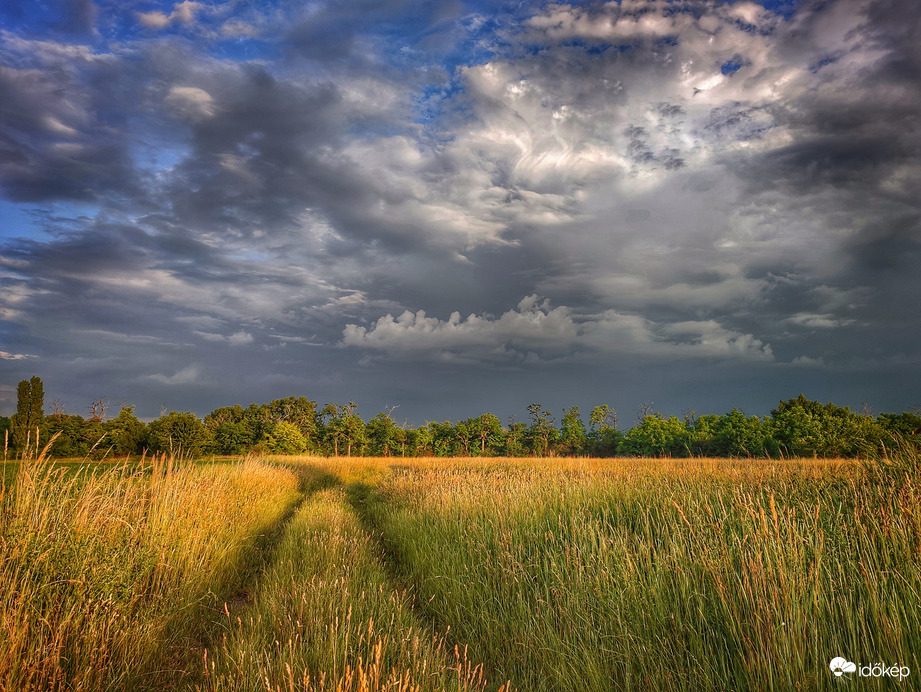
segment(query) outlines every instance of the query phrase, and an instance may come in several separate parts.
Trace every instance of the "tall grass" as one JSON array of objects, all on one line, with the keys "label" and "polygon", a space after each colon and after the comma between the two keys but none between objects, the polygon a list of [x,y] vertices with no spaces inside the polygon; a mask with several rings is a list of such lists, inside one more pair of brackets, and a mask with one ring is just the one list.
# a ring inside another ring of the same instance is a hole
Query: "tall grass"
[{"label": "tall grass", "polygon": [[[905,464],[878,467],[873,474],[855,464],[698,461],[674,462],[470,462],[465,466],[404,467],[383,484],[368,511],[400,569],[430,618],[452,626],[452,636],[469,644],[471,657],[484,661],[492,674],[526,690],[701,690],[824,689],[837,682],[827,667],[836,655],[860,663],[902,664],[921,674],[921,498],[918,474]],[[867,679],[861,684],[885,685],[888,681]]]},{"label": "tall grass", "polygon": [[[921,689],[921,463],[907,446],[878,462],[739,460],[283,460],[199,466],[158,461],[75,475],[41,460],[23,463],[13,482],[0,488],[0,691],[194,689],[204,692],[275,690],[402,691],[514,689],[531,691],[658,690],[821,690],[848,684],[873,689]],[[834,678],[827,665],[837,655],[858,663],[909,666],[909,680]],[[271,528],[280,537],[262,571],[254,572],[255,546]]]},{"label": "tall grass", "polygon": [[260,533],[277,521],[298,497],[298,478],[291,472],[252,461],[235,465],[196,467],[158,458],[137,471],[125,466],[95,473],[67,474],[40,456],[36,461],[24,460],[12,484],[3,487],[0,502],[0,691],[162,689],[181,681],[190,649],[194,649],[205,609],[217,600],[217,595],[236,588],[246,566],[245,555]]},{"label": "tall grass", "polygon": [[445,651],[445,640],[419,621],[406,594],[394,590],[381,563],[380,547],[363,529],[341,488],[330,488],[311,496],[298,510],[287,529],[270,568],[265,573],[251,605],[241,610],[226,608],[226,634],[222,645],[205,658],[205,683],[201,689],[211,692],[230,691],[334,690],[344,692],[478,690],[486,688],[481,669],[470,662],[462,650]]}]

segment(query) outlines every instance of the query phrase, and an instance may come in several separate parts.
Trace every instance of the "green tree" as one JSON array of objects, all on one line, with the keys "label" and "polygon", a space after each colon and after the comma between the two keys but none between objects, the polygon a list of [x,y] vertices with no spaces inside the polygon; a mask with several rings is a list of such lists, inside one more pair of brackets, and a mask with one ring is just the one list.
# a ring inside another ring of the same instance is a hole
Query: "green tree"
[{"label": "green tree", "polygon": [[731,412],[718,418],[713,428],[712,443],[713,452],[716,456],[739,457],[761,457],[770,456],[777,451],[777,446],[772,437],[770,429],[764,425],[763,420],[756,416],[746,416],[740,411],[734,408]]},{"label": "green tree", "polygon": [[454,427],[449,421],[437,422],[429,422],[428,427],[430,433],[432,454],[439,457],[450,456],[453,452],[455,444]]},{"label": "green tree", "polygon": [[39,377],[34,376],[28,380],[23,380],[19,382],[17,389],[17,411],[11,418],[11,443],[15,449],[27,455],[31,453],[30,449],[37,449],[39,442],[37,438],[37,431],[44,419],[44,399],[43,382]]},{"label": "green tree", "polygon": [[689,454],[688,443],[688,432],[684,423],[675,416],[671,416],[666,419],[659,413],[644,416],[639,425],[628,430],[621,446],[621,452],[627,455],[646,457],[685,456]]},{"label": "green tree", "polygon": [[147,438],[147,426],[134,415],[135,406],[131,405],[122,408],[117,416],[104,424],[104,431],[116,454],[121,455],[141,454],[146,446]]},{"label": "green tree", "polygon": [[152,452],[168,453],[197,457],[209,451],[212,439],[211,432],[196,415],[190,412],[179,412],[173,411],[153,421],[148,426],[150,448]]},{"label": "green tree", "polygon": [[215,454],[228,455],[240,455],[253,448],[255,443],[251,429],[245,423],[241,422],[223,422],[212,430],[213,447]]},{"label": "green tree", "polygon": [[560,434],[561,451],[565,454],[575,456],[583,454],[586,450],[587,444],[587,433],[578,405],[568,409],[564,409],[564,415],[561,421]]},{"label": "green tree", "polygon": [[770,426],[772,437],[777,442],[780,452],[789,456],[845,457],[876,453],[878,449],[878,439],[882,431],[873,425],[874,421],[868,416],[862,416],[845,407],[813,401],[800,394],[797,398],[780,402],[777,408],[772,410]]},{"label": "green tree", "polygon": [[433,434],[429,425],[425,425],[413,430],[408,430],[407,443],[414,456],[434,456],[433,441]]},{"label": "green tree", "polygon": [[694,418],[689,417],[685,423],[687,431],[687,446],[691,456],[721,456],[714,441],[715,430],[720,420],[718,415],[707,414]]},{"label": "green tree", "polygon": [[537,403],[527,406],[531,417],[531,424],[528,428],[528,435],[531,451],[538,456],[548,456],[552,450],[552,445],[559,439],[559,432],[555,427],[555,420],[549,412],[544,409]]},{"label": "green tree", "polygon": [[94,445],[102,435],[101,430],[94,440],[90,440],[92,428],[82,416],[76,415],[70,415],[59,412],[45,418],[42,427],[42,443],[47,443],[55,434],[59,435],[49,450],[50,455],[57,458],[84,458],[88,456]]},{"label": "green tree", "polygon": [[508,426],[505,432],[505,447],[504,452],[506,456],[515,457],[523,456],[527,451],[526,443],[527,441],[527,425],[523,422],[517,422],[510,417]]},{"label": "green tree", "polygon": [[266,441],[269,449],[272,453],[279,454],[302,454],[307,448],[307,441],[300,428],[293,423],[284,420],[275,424],[274,428],[267,436]]},{"label": "green tree", "polygon": [[366,433],[369,451],[372,456],[387,457],[392,456],[398,448],[398,433],[399,429],[388,414],[380,412],[366,424]]},{"label": "green tree", "polygon": [[326,452],[337,456],[344,452],[346,456],[351,456],[353,451],[359,451],[365,442],[365,424],[355,411],[357,407],[354,402],[350,402],[346,405],[331,403],[326,404],[321,412],[321,434]]},{"label": "green tree", "polygon": [[454,441],[452,450],[452,454],[456,456],[470,456],[471,443],[473,442],[473,430],[464,422],[458,422],[453,427],[453,433]]},{"label": "green tree", "polygon": [[910,412],[896,413],[882,413],[877,418],[877,422],[882,428],[888,432],[895,432],[903,436],[913,435],[921,426],[921,415]]},{"label": "green tree", "polygon": [[262,418],[262,409],[254,405],[245,410],[239,405],[217,408],[204,418],[204,424],[210,431],[213,442],[213,449],[215,453],[225,455],[240,455],[253,448],[257,442],[257,435],[262,435],[267,427],[266,422]]},{"label": "green tree", "polygon": [[614,456],[617,452],[623,437],[622,433],[616,428],[617,420],[617,412],[606,405],[602,404],[593,408],[590,415],[590,427],[587,436],[587,442],[590,453],[595,456],[604,457]]},{"label": "green tree", "polygon": [[317,417],[316,402],[301,396],[292,396],[275,400],[263,405],[264,413],[263,418],[268,421],[274,423],[286,422],[295,425],[305,439],[308,449],[314,449],[318,448],[317,431]]},{"label": "green tree", "polygon": [[469,419],[465,422],[473,441],[473,449],[481,456],[494,456],[500,453],[504,442],[504,436],[501,423],[497,417],[490,413],[484,413],[478,417]]}]

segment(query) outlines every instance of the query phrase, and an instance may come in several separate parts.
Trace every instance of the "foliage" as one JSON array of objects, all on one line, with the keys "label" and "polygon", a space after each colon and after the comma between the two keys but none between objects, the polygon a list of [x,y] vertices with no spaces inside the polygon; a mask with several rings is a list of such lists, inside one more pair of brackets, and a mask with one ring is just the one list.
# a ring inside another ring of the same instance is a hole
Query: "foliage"
[{"label": "foliage", "polygon": [[104,427],[108,442],[116,455],[122,456],[142,454],[147,445],[147,426],[134,415],[135,406],[131,405],[122,408],[116,417],[106,422]]},{"label": "foliage", "polygon": [[589,452],[592,456],[603,457],[610,457],[616,454],[624,436],[616,427],[617,413],[607,405],[602,404],[593,408],[590,417],[590,428],[586,438]]},{"label": "foliage", "polygon": [[713,424],[712,439],[708,447],[707,455],[729,457],[756,457],[775,456],[778,450],[778,444],[771,436],[771,430],[758,416],[746,416],[736,408],[729,413],[719,417]]},{"label": "foliage", "polygon": [[365,424],[355,411],[357,407],[354,402],[350,402],[346,405],[329,403],[322,409],[319,429],[324,450],[327,454],[352,456],[353,450],[359,453],[365,442]]},{"label": "foliage", "polygon": [[166,453],[180,455],[200,456],[206,451],[210,449],[212,436],[210,431],[192,412],[178,412],[174,411],[151,422],[148,427],[149,443],[152,452]]},{"label": "foliage", "polygon": [[688,432],[684,423],[674,416],[666,418],[659,413],[644,416],[641,424],[627,431],[619,449],[621,453],[628,456],[652,457],[675,456],[689,456],[688,437]]},{"label": "foliage", "polygon": [[270,451],[277,454],[302,454],[307,448],[307,440],[302,433],[300,428],[293,423],[283,420],[275,424],[271,432],[266,437],[267,444]]},{"label": "foliage", "polygon": [[531,452],[538,456],[548,456],[551,452],[553,444],[557,442],[559,435],[558,429],[554,427],[555,420],[549,411],[544,410],[541,405],[534,403],[527,407],[531,417],[531,424],[528,428],[527,435]]},{"label": "foliage", "polygon": [[11,444],[14,449],[28,456],[33,451],[37,451],[38,443],[38,430],[44,418],[44,393],[42,380],[34,375],[30,380],[23,380],[18,383],[17,392],[17,411],[11,418]]},{"label": "foliage", "polygon": [[87,457],[104,435],[101,424],[89,421],[78,415],[56,414],[45,417],[43,422],[41,440],[46,443],[57,434],[57,438],[53,443],[50,449],[50,455],[57,457]]},{"label": "foliage", "polygon": [[787,456],[852,457],[874,452],[884,435],[882,428],[867,416],[861,416],[844,407],[812,401],[801,394],[797,398],[780,402],[776,410],[772,410],[772,435],[782,453]]},{"label": "foliage", "polygon": [[561,422],[561,426],[559,436],[561,454],[575,456],[580,455],[585,451],[587,443],[587,432],[584,424],[582,420],[578,405],[568,409],[564,409],[564,415]]},{"label": "foliage", "polygon": [[[355,404],[328,403],[319,410],[315,402],[302,396],[291,396],[260,404],[219,407],[200,420],[193,414],[172,412],[146,425],[134,415],[134,406],[125,406],[114,419],[104,420],[105,401],[101,398],[91,406],[96,415],[88,419],[64,413],[58,401],[53,414],[40,419],[40,445],[58,435],[50,451],[53,456],[95,458],[181,450],[191,455],[264,453],[311,454],[333,456],[493,456],[638,456],[671,457],[704,456],[770,458],[807,456],[877,458],[886,456],[895,446],[908,445],[921,450],[921,416],[917,412],[884,413],[875,418],[834,404],[811,401],[803,395],[779,403],[769,417],[750,416],[735,408],[723,415],[686,415],[684,420],[658,413],[644,414],[638,424],[624,432],[617,428],[617,412],[602,403],[591,410],[587,429],[578,406],[563,409],[559,427],[552,413],[537,402],[528,406],[529,423],[509,419],[505,427],[492,412],[457,421],[433,421],[416,428],[397,425],[392,418],[393,407],[364,423]],[[40,378],[20,382],[17,414],[10,419],[0,418],[0,435],[6,425],[13,429],[40,411],[44,394]],[[24,450],[11,448],[13,455]]]}]

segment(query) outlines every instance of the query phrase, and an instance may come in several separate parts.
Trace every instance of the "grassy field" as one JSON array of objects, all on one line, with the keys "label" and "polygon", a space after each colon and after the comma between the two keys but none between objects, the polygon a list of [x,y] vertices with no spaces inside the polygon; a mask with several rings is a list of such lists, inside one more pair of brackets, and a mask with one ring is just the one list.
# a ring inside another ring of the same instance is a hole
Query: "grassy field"
[{"label": "grassy field", "polygon": [[[0,691],[27,690],[562,690],[726,690],[919,689],[921,656],[921,474],[916,456],[907,453],[884,465],[832,460],[360,459],[272,458],[198,465],[156,462],[99,468],[85,475],[42,462],[24,465],[3,489],[0,538]],[[833,676],[828,663],[839,655],[860,665],[901,666],[901,677]]]}]

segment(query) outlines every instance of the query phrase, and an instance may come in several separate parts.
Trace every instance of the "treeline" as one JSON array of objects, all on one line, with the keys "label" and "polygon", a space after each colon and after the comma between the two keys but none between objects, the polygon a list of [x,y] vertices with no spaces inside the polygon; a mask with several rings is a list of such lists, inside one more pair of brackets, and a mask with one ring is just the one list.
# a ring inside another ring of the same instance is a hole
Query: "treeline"
[{"label": "treeline", "polygon": [[56,436],[50,450],[51,456],[89,458],[171,452],[193,456],[255,453],[360,456],[636,456],[792,457],[796,456],[849,457],[877,456],[894,444],[918,444],[921,416],[910,412],[870,415],[853,412],[849,408],[810,400],[803,396],[780,402],[768,417],[748,416],[736,409],[723,415],[668,417],[656,412],[642,412],[636,425],[625,431],[618,430],[616,412],[605,404],[592,408],[586,423],[578,406],[563,410],[559,422],[550,411],[535,403],[528,407],[528,420],[503,422],[491,412],[456,422],[431,422],[416,428],[398,424],[387,411],[364,422],[353,404],[329,403],[322,407],[305,397],[288,397],[261,404],[221,407],[201,419],[191,412],[170,412],[146,424],[134,416],[134,406],[124,406],[115,417],[107,417],[104,401],[97,401],[86,418],[59,410],[45,415],[43,386],[39,377],[19,383],[17,413],[10,418],[0,417],[0,434],[4,439],[5,459],[32,453]]}]

